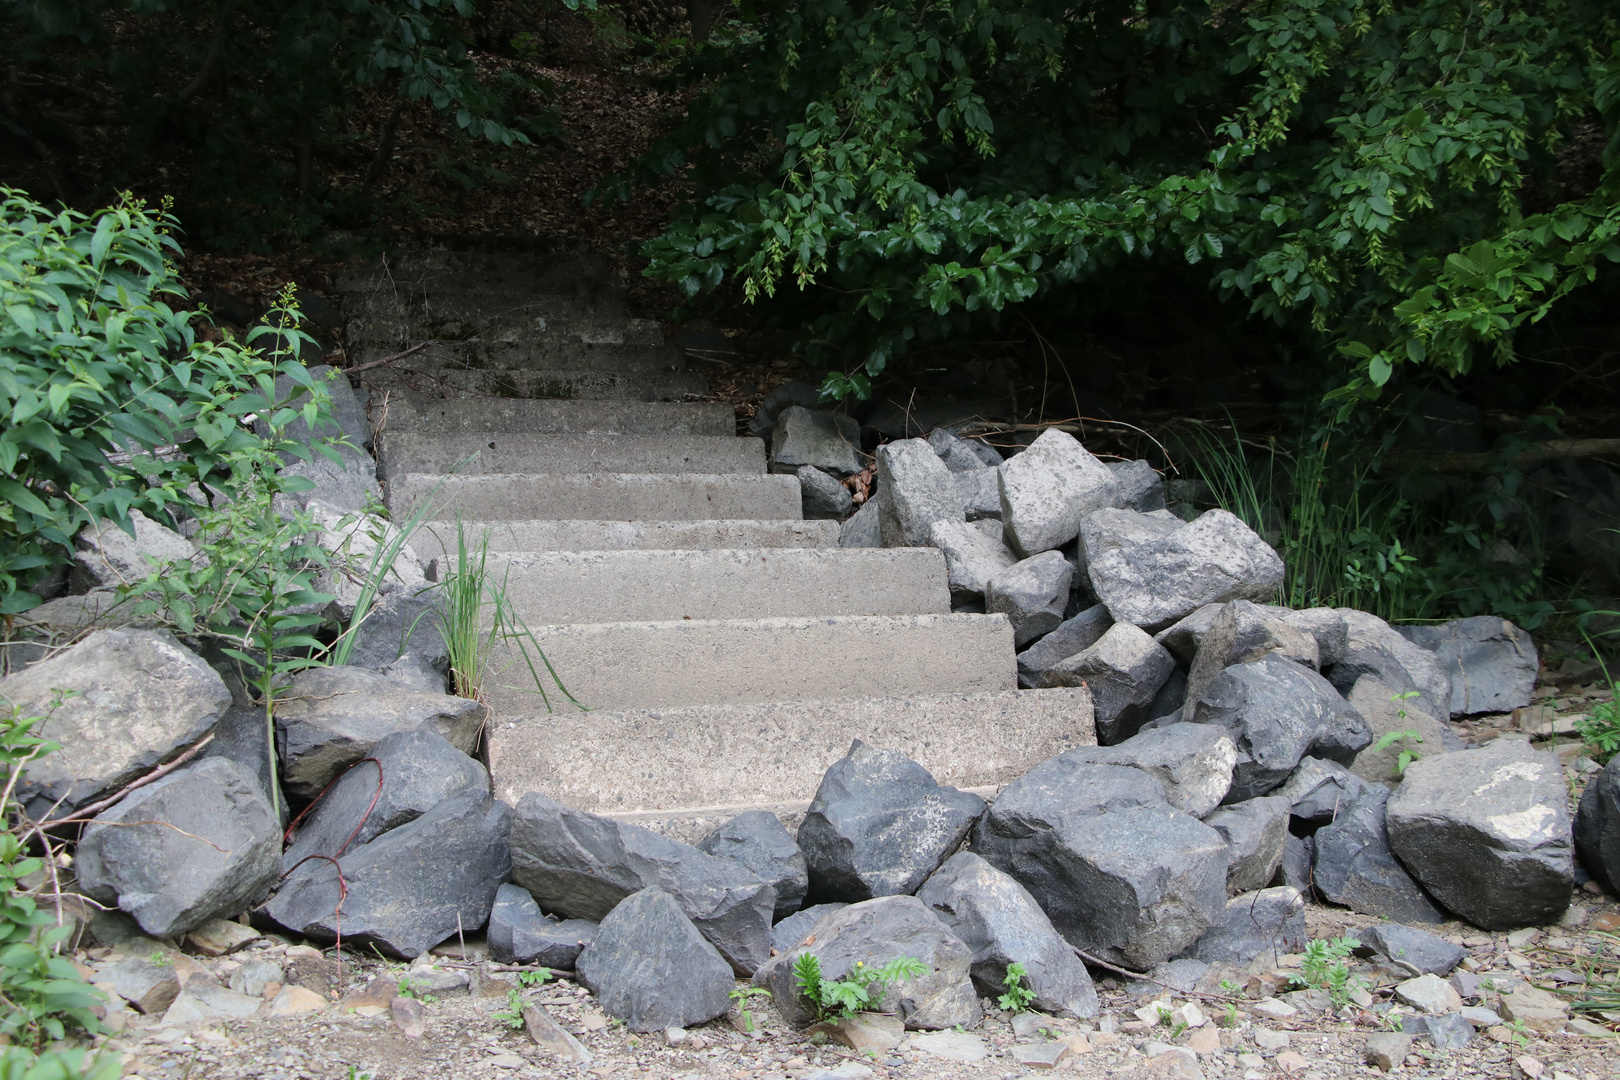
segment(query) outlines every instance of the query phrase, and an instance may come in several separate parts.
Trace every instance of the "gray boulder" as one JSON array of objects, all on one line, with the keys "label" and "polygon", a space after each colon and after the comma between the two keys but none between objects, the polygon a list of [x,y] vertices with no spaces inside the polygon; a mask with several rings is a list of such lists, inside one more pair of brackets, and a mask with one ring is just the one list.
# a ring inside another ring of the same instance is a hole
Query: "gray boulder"
[{"label": "gray boulder", "polygon": [[598,924],[587,920],[556,920],[543,915],[538,905],[527,891],[516,885],[502,884],[497,891],[490,914],[486,935],[492,960],[507,964],[537,964],[551,969],[572,970],[581,951],[594,937]]},{"label": "gray boulder", "polygon": [[[1350,770],[1365,780],[1393,788],[1399,781],[1399,755],[1408,749],[1421,757],[1447,752],[1445,724],[1423,710],[1415,698],[1409,698],[1374,675],[1368,674],[1358,678],[1346,699],[1367,722],[1373,735],[1373,743],[1356,754]],[[1377,748],[1379,740],[1389,733],[1401,736],[1381,749]],[[1416,736],[1401,734],[1416,731]]]},{"label": "gray boulder", "polygon": [[772,433],[776,422],[784,410],[795,405],[811,410],[821,402],[820,388],[804,381],[791,381],[775,388],[763,397],[754,416],[749,422],[749,430],[752,435],[765,438]]},{"label": "gray boulder", "polygon": [[859,472],[864,465],[858,450],[861,444],[858,424],[848,416],[825,411],[807,409],[799,405],[789,405],[777,416],[771,433],[770,462],[772,471],[794,473],[802,466],[810,466],[830,472],[846,475]]},{"label": "gray boulder", "polygon": [[923,439],[905,439],[879,446],[876,453],[878,484],[881,496],[878,513],[883,546],[928,546],[933,522],[966,520],[953,475]]},{"label": "gray boulder", "polygon": [[969,974],[973,952],[926,906],[914,896],[888,896],[853,904],[823,918],[816,926],[814,943],[800,945],[771,959],[754,975],[753,984],[772,992],[772,1004],[787,1022],[803,1028],[815,1019],[814,1012],[793,975],[793,962],[806,952],[817,957],[824,982],[844,979],[860,964],[878,968],[898,957],[911,957],[923,963],[926,973],[898,981],[881,1000],[879,1010],[899,1015],[908,1030],[975,1026],[983,1016]]},{"label": "gray boulder", "polygon": [[1225,669],[1198,699],[1189,698],[1184,714],[1191,722],[1221,725],[1233,735],[1239,755],[1228,800],[1233,803],[1265,794],[1283,782],[1307,754],[1347,764],[1373,740],[1369,726],[1321,675],[1304,666],[1273,654],[1258,660]]},{"label": "gray boulder", "polygon": [[[363,584],[371,580],[381,552],[400,542],[400,530],[376,514],[346,512],[318,500],[311,500],[305,508],[316,528],[312,540],[329,554],[329,563],[318,572],[312,583],[312,589],[335,596],[326,612],[340,624],[348,625],[361,598]],[[402,590],[417,594],[428,585],[420,559],[407,542],[398,547],[396,556],[372,586],[378,597]]]},{"label": "gray boulder", "polygon": [[[1388,661],[1393,661],[1422,695],[1425,711],[1438,718],[1448,717],[1452,690],[1450,677],[1437,655],[1409,640],[1383,620],[1371,614],[1350,608],[1335,609],[1345,618],[1347,629],[1346,660],[1339,665],[1355,667],[1358,652],[1366,661],[1368,653],[1384,657],[1377,668],[1369,668],[1394,686],[1400,681],[1398,676],[1388,671]],[[1359,671],[1345,682],[1346,689],[1354,684],[1355,678],[1367,671]],[[1341,677],[1331,676],[1337,686]]]},{"label": "gray boulder", "polygon": [[98,801],[174,757],[212,731],[232,701],[221,676],[165,630],[95,630],[77,644],[0,681],[0,695],[23,717],[45,717],[34,732],[60,745],[62,749],[31,762],[15,793],[29,816],[66,816],[77,808]]},{"label": "gray boulder", "polygon": [[1139,459],[1131,461],[1119,461],[1106,463],[1120,488],[1118,507],[1144,513],[1167,508],[1164,485],[1161,476],[1148,461]]},{"label": "gray boulder", "polygon": [[1270,614],[1311,635],[1316,642],[1320,669],[1325,669],[1343,659],[1348,647],[1348,627],[1343,615],[1335,609],[1323,607],[1304,609],[1292,609],[1268,606],[1264,609]]},{"label": "gray boulder", "polygon": [[1058,627],[1018,654],[1017,661],[1020,687],[1035,688],[1042,674],[1060,662],[1080,653],[1097,642],[1112,624],[1112,619],[1103,605],[1098,604],[1088,607],[1061,623]]},{"label": "gray boulder", "polygon": [[762,810],[744,812],[722,824],[695,845],[700,851],[739,863],[760,879],[775,887],[775,919],[784,919],[800,909],[808,889],[808,873],[804,855],[775,814]]},{"label": "gray boulder", "polygon": [[1229,848],[1229,864],[1227,874],[1227,890],[1232,896],[1265,888],[1275,877],[1282,861],[1289,832],[1290,803],[1284,798],[1260,797],[1219,809],[1203,818],[1204,822],[1221,834]]},{"label": "gray boulder", "polygon": [[292,506],[305,507],[312,501],[320,501],[347,513],[357,513],[382,502],[382,492],[377,480],[375,460],[364,450],[338,445],[327,447],[338,460],[334,461],[309,444],[301,444],[307,447],[307,458],[291,460],[278,471],[284,477],[296,477],[309,480],[313,486],[307,491],[293,492],[277,496],[279,513],[291,508],[279,505],[283,499]]},{"label": "gray boulder", "polygon": [[348,666],[375,671],[408,688],[435,694],[445,693],[449,666],[449,655],[441,631],[439,618],[443,597],[436,585],[417,590],[399,589],[378,597],[352,632],[353,642],[348,659]]},{"label": "gray boulder", "polygon": [[1224,727],[1179,723],[1144,731],[1117,745],[1077,748],[1065,752],[1065,758],[1077,763],[1123,765],[1143,771],[1160,780],[1170,805],[1201,819],[1219,806],[1229,790],[1237,753],[1234,743]]},{"label": "gray boulder", "polygon": [[878,548],[883,546],[880,520],[882,501],[882,491],[880,487],[840,527],[839,546],[845,548]]},{"label": "gray boulder", "polygon": [[1341,802],[1331,823],[1318,829],[1311,838],[1311,881],[1324,898],[1353,910],[1402,922],[1440,923],[1446,916],[1391,851],[1386,824],[1387,789],[1378,784],[1360,784],[1353,799]]},{"label": "gray boulder", "polygon": [[226,758],[210,758],[184,767],[141,788],[101,815],[85,830],[77,850],[75,867],[81,887],[93,898],[119,907],[154,938],[181,935],[216,917],[234,917],[266,894],[279,876],[280,823],[251,772]]},{"label": "gray boulder", "polygon": [[1313,837],[1298,837],[1290,833],[1285,834],[1283,856],[1271,885],[1287,885],[1308,896],[1313,892],[1313,867],[1315,854]]},{"label": "gray boulder", "polygon": [[856,739],[846,756],[828,769],[798,831],[798,841],[809,870],[810,895],[819,900],[860,901],[882,896],[912,894],[960,843],[985,807],[980,797],[938,784],[927,770],[898,751],[874,748]]},{"label": "gray boulder", "polygon": [[323,942],[341,940],[363,950],[374,946],[389,955],[413,959],[461,930],[485,925],[499,887],[511,870],[507,839],[512,817],[510,808],[483,792],[448,798],[423,815],[349,851],[340,860],[346,892],[340,888],[338,867],[323,859],[311,860],[289,874],[273,897],[258,910],[262,916],[293,933]]},{"label": "gray boulder", "polygon": [[849,489],[822,470],[810,465],[804,465],[795,471],[800,483],[803,516],[807,519],[825,519],[842,520],[853,507],[853,497]]},{"label": "gray boulder", "polygon": [[1070,944],[1105,959],[1141,970],[1179,954],[1207,930],[1224,907],[1228,848],[1218,832],[1164,802],[1163,786],[1156,778],[1131,767],[1077,763],[1066,753],[1036,766],[1004,790],[974,831],[973,850],[1026,887]]},{"label": "gray boulder", "polygon": [[1097,738],[1104,746],[1121,742],[1136,734],[1147,720],[1147,709],[1176,666],[1170,654],[1141,629],[1129,623],[1114,623],[1090,648],[1050,667],[1040,678],[1040,687],[1089,686],[1093,695]]},{"label": "gray boulder", "polygon": [[511,833],[512,880],[527,889],[544,909],[567,918],[601,920],[626,896],[654,886],[671,895],[700,931],[739,972],[751,973],[769,957],[771,917],[775,907],[775,889],[738,863],[711,855],[642,828],[566,807],[537,793],[529,793],[515,808]]},{"label": "gray boulder", "polygon": [[936,428],[926,437],[928,443],[952,472],[966,472],[992,469],[1004,461],[998,451],[976,439],[969,440],[961,438],[947,428]]},{"label": "gray boulder", "polygon": [[958,499],[962,506],[964,517],[969,521],[993,520],[999,522],[1001,514],[1000,487],[997,470],[986,468],[967,472],[953,472]]},{"label": "gray boulder", "polygon": [[[370,426],[366,418],[364,407],[343,372],[331,365],[317,364],[308,367],[308,374],[315,384],[324,388],[329,404],[326,417],[330,422],[312,431],[300,414],[292,419],[283,430],[283,438],[306,445],[320,439],[343,439],[360,451],[370,442]],[[307,400],[307,392],[288,375],[278,375],[275,382],[278,399],[291,398],[291,408],[300,409]],[[261,417],[254,420],[254,431],[262,437],[269,435],[268,423]],[[267,343],[272,339],[262,338],[260,343]]]},{"label": "gray boulder", "polygon": [[1204,605],[1242,599],[1265,602],[1282,584],[1284,566],[1276,552],[1242,521],[1224,510],[1209,510],[1194,521],[1148,540],[1124,536],[1115,528],[1107,538],[1089,517],[1080,530],[1083,556],[1092,589],[1118,622],[1131,622],[1151,631],[1166,627]]},{"label": "gray boulder", "polygon": [[1005,979],[1008,965],[1019,962],[1027,973],[1022,986],[1034,993],[1033,1007],[1044,1012],[1077,1017],[1095,1016],[1099,1007],[1095,989],[1087,969],[1024,887],[974,853],[960,852],[947,861],[916,895],[972,952],[971,977],[982,993],[993,999],[1007,991]]},{"label": "gray boulder", "polygon": [[185,537],[134,509],[129,509],[128,518],[135,535],[131,536],[113,522],[104,520],[84,526],[75,537],[76,574],[84,579],[84,586],[111,588],[136,585],[167,564],[188,565],[207,562]]},{"label": "gray boulder", "polygon": [[1396,923],[1385,923],[1362,929],[1357,935],[1364,945],[1385,957],[1416,969],[1419,974],[1449,975],[1466,956],[1466,950],[1447,940],[1422,930]]},{"label": "gray boulder", "polygon": [[1074,571],[1072,565],[1056,551],[1045,551],[997,572],[987,583],[984,595],[987,613],[1005,613],[1013,627],[1016,647],[1021,647],[1054,630],[1063,620],[1064,608],[1068,601]]},{"label": "gray boulder", "polygon": [[315,667],[296,674],[288,691],[276,700],[275,720],[283,786],[296,797],[311,799],[351,764],[367,755],[384,737],[397,732],[424,729],[435,731],[464,753],[472,753],[490,710],[472,699],[410,689],[379,673],[353,667]]},{"label": "gray boulder", "polygon": [[604,918],[589,945],[579,954],[575,970],[608,1016],[622,1020],[632,1032],[647,1032],[698,1025],[728,1012],[734,982],[730,965],[690,921],[675,898],[654,886],[627,896]]},{"label": "gray boulder", "polygon": [[1285,783],[1273,790],[1273,796],[1288,801],[1292,818],[1301,831],[1312,831],[1332,822],[1341,807],[1351,804],[1365,796],[1369,784],[1335,762],[1306,756]]},{"label": "gray boulder", "polygon": [[1568,906],[1573,889],[1572,828],[1562,769],[1556,755],[1534,751],[1525,740],[1499,739],[1485,747],[1423,759],[1409,766],[1401,785],[1388,801],[1388,835],[1393,853],[1446,909],[1476,925],[1491,930],[1552,923]]},{"label": "gray boulder", "polygon": [[1283,620],[1273,617],[1265,609],[1246,600],[1238,600],[1222,605],[1201,640],[1188,674],[1187,696],[1194,699],[1201,697],[1214,679],[1226,668],[1274,654],[1316,670],[1318,666],[1318,652],[1315,637]]},{"label": "gray boulder", "polygon": [[1180,665],[1189,667],[1195,659],[1202,640],[1225,608],[1225,604],[1208,604],[1203,606],[1155,634],[1154,638],[1172,654]]},{"label": "gray boulder", "polygon": [[1003,521],[1009,546],[1024,558],[1065,545],[1078,534],[1081,523],[1091,512],[1118,505],[1121,490],[1111,471],[1068,433],[1052,428],[1042,433],[1030,446],[999,468],[999,479]]},{"label": "gray boulder", "polygon": [[1234,896],[1226,902],[1224,911],[1213,926],[1198,940],[1188,955],[1206,963],[1246,966],[1260,959],[1275,967],[1282,955],[1301,952],[1309,938],[1305,923],[1305,905],[1301,892],[1287,885]]},{"label": "gray boulder", "polygon": [[811,906],[793,914],[775,924],[772,930],[772,947],[775,952],[781,953],[789,951],[810,935],[818,922],[824,917],[849,905],[842,903],[828,903]]},{"label": "gray boulder", "polygon": [[933,523],[930,530],[930,541],[945,557],[949,586],[953,597],[984,596],[991,578],[1017,564],[1017,558],[999,539],[988,536],[985,531],[963,521],[941,520]]},{"label": "gray boulder", "polygon": [[1167,723],[1180,722],[1187,695],[1187,673],[1178,666],[1169,676],[1156,694],[1146,710],[1148,720],[1145,727],[1160,726]]},{"label": "gray boulder", "polygon": [[1529,634],[1509,621],[1491,616],[1475,616],[1435,626],[1407,626],[1398,631],[1415,644],[1434,653],[1451,680],[1449,716],[1507,712],[1530,704],[1540,665],[1537,649]]},{"label": "gray boulder", "polygon": [[1613,758],[1599,775],[1590,779],[1580,801],[1573,828],[1573,840],[1582,867],[1611,896],[1620,895],[1620,754]]}]

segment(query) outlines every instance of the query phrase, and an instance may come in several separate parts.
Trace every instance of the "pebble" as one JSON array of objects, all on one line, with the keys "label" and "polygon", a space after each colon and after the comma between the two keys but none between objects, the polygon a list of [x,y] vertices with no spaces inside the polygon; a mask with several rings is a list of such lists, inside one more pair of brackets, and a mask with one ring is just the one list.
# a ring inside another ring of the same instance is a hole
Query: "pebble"
[{"label": "pebble", "polygon": [[1298,1011],[1294,1006],[1274,998],[1267,998],[1253,1003],[1247,1007],[1249,1011],[1277,1019],[1286,1019],[1297,1015]]}]

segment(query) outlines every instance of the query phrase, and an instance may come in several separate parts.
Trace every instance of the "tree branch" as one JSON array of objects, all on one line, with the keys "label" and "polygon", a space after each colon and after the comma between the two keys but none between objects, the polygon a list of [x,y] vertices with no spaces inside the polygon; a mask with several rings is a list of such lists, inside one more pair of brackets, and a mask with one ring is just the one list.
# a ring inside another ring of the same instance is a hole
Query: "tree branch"
[{"label": "tree branch", "polygon": [[229,16],[236,0],[223,0],[213,38],[201,68],[192,81],[180,91],[176,98],[176,102],[182,104],[194,97],[210,82],[218,68],[223,52],[224,42]]}]

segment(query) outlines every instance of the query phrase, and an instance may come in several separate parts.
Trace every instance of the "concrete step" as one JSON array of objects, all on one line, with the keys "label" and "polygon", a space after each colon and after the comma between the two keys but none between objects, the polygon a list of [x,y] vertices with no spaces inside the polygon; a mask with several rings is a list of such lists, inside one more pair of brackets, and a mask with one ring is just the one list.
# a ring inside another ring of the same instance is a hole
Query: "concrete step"
[{"label": "concrete step", "polygon": [[451,473],[470,475],[494,473],[601,473],[765,475],[766,471],[765,445],[761,439],[733,436],[701,436],[483,434],[450,435],[388,430],[379,437],[379,477],[409,473]]},{"label": "concrete step", "polygon": [[[838,548],[839,523],[823,520],[618,521],[580,520],[572,521],[465,521],[465,536],[478,543],[487,529],[491,554],[554,551],[674,550],[784,548]],[[422,560],[440,560],[441,568],[455,564],[458,539],[455,522],[426,522],[411,538],[411,546]]]},{"label": "concrete step", "polygon": [[552,399],[584,399],[638,401],[666,401],[707,395],[708,381],[700,374],[689,372],[653,373],[629,373],[516,369],[454,370],[439,372],[416,372],[389,366],[361,372],[355,378],[376,392],[417,393],[448,398],[461,397],[503,398],[529,400]]},{"label": "concrete step", "polygon": [[612,622],[751,619],[778,617],[943,614],[951,612],[945,560],[935,548],[833,549],[769,549],[642,550],[506,553],[490,556],[489,567],[496,580],[502,582],[516,614],[530,626]]},{"label": "concrete step", "polygon": [[385,300],[356,305],[346,319],[345,334],[350,346],[378,345],[395,351],[406,344],[426,340],[460,341],[476,339],[487,342],[571,341],[592,344],[619,344],[664,345],[662,325],[654,320],[629,317],[610,308],[587,308],[568,297],[563,302],[529,303],[485,315],[463,308],[447,311]]},{"label": "concrete step", "polygon": [[450,476],[406,473],[389,478],[386,498],[395,521],[410,518],[419,500],[430,502],[429,520],[546,520],[703,521],[729,519],[803,519],[799,481],[792,475],[738,476],[734,475],[572,474],[491,474],[479,476]]},{"label": "concrete step", "polygon": [[390,296],[504,294],[519,298],[541,295],[612,295],[622,291],[622,281],[602,256],[582,253],[500,252],[440,251],[400,252],[369,266],[338,274],[336,288],[347,296],[373,293]]},{"label": "concrete step", "polygon": [[846,753],[853,739],[901,751],[927,768],[942,785],[991,790],[1011,782],[1040,762],[1073,747],[1095,744],[1092,701],[1087,688],[1073,689],[930,694],[546,715],[498,716],[488,729],[489,758],[495,796],[512,805],[532,790],[589,812],[667,820],[685,816],[709,819],[708,828],[745,809],[761,806],[802,815],[827,768]]},{"label": "concrete step", "polygon": [[465,434],[518,433],[555,435],[570,434],[615,434],[656,436],[728,436],[736,434],[735,410],[723,403],[624,402],[596,400],[444,399],[432,400],[412,399],[390,403],[383,425],[386,431],[407,430],[423,434],[461,435]]},{"label": "concrete step", "polygon": [[[587,708],[609,710],[934,693],[966,693],[1016,689],[1016,668],[1011,624],[1002,615],[924,614],[909,615],[601,623],[530,627],[532,636],[518,642],[495,646],[483,692],[498,722],[545,711],[529,667],[538,646],[576,701]],[[560,700],[554,685],[545,687],[554,705]]]},{"label": "concrete step", "polygon": [[[458,341],[437,341],[391,365],[397,370],[436,372],[507,369],[610,372],[615,373],[656,373],[686,370],[685,352],[678,347],[659,344],[588,343],[576,340],[536,338],[523,342],[492,342],[485,339]],[[403,347],[393,344],[362,344],[348,351],[356,366],[400,353]]]}]

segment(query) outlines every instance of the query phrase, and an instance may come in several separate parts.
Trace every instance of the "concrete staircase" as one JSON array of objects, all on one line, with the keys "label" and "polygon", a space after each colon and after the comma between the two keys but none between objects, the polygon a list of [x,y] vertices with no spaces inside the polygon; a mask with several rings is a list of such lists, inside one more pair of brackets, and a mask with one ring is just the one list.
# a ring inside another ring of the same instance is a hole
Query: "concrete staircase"
[{"label": "concrete staircase", "polygon": [[1012,632],[1004,616],[951,613],[943,557],[933,549],[842,549],[836,523],[803,520],[797,478],[769,474],[763,441],[738,435],[730,406],[677,400],[706,392],[706,380],[661,340],[657,324],[631,317],[604,266],[588,257],[437,250],[354,274],[344,281],[351,364],[393,355],[429,339],[448,338],[357,377],[370,391],[380,473],[396,521],[425,505],[428,520],[412,546],[445,569],[454,566],[458,520],[472,537],[489,536],[492,567],[554,670],[588,712],[541,699],[521,649],[501,648],[487,699],[494,712],[487,748],[496,794],[513,803],[531,789],[591,811],[629,817],[688,838],[744,807],[767,806],[790,818],[807,805],[824,771],[856,738],[905,751],[947,784],[990,790],[1068,746],[1093,742],[1086,690],[1017,691]]}]

